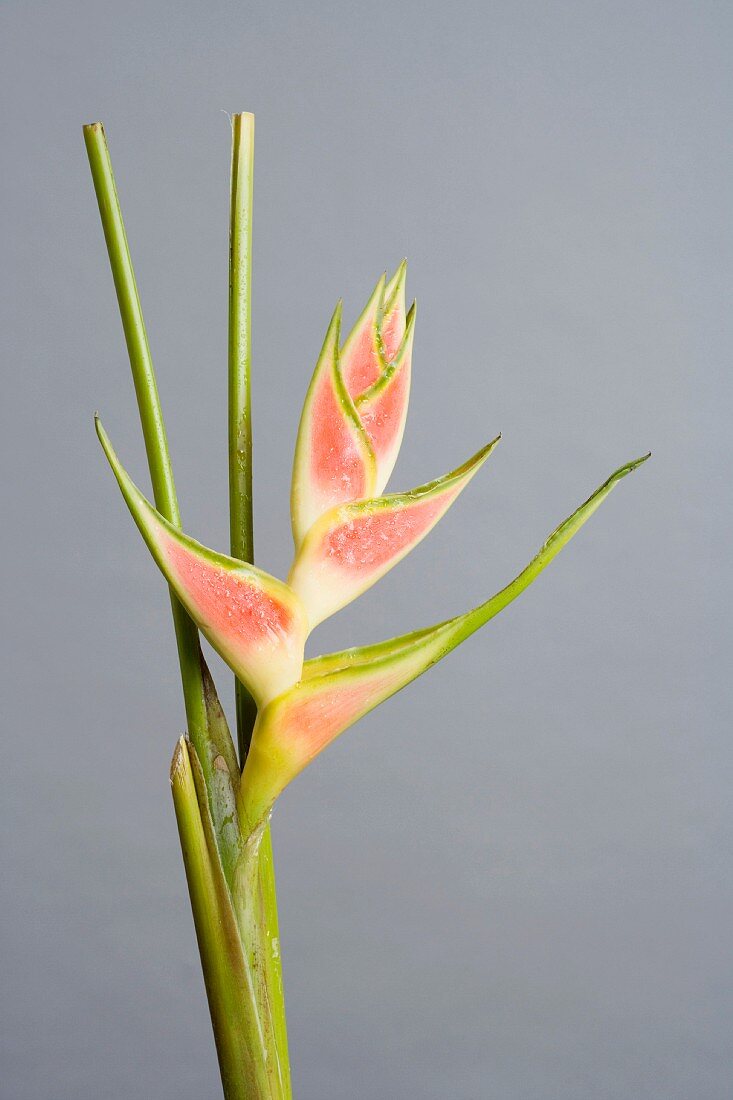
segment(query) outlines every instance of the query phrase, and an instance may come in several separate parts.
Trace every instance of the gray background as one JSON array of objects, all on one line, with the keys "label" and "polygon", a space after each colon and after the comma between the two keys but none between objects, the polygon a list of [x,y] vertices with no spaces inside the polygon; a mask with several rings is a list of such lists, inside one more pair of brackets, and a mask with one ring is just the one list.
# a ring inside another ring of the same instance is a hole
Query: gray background
[{"label": "gray background", "polygon": [[[449,469],[502,429],[504,444],[438,530],[378,587],[316,634],[315,648],[370,641],[435,621],[482,599],[521,567],[550,529],[619,463],[652,448],[655,459],[622,486],[532,591],[448,661],[353,729],[286,792],[274,821],[292,1051],[298,1100],[491,1098],[497,1100],[723,1100],[731,1096],[730,655],[730,302],[730,5],[724,2],[364,4],[4,2],[3,7],[3,319],[3,689],[1,985],[2,1100],[216,1097],[215,1061],[167,782],[168,761],[183,720],[165,590],[125,511],[91,429],[96,407],[133,475],[148,485],[120,326],[81,137],[81,124],[101,117],[107,127],[160,383],[186,528],[214,547],[226,547],[225,388],[229,128],[224,109],[257,112],[255,286],[256,543],[259,563],[282,576],[291,553],[287,508],[291,454],[303,394],[336,297],[353,319],[382,269],[410,257],[409,292],[420,300],[411,416],[393,486],[410,487]],[[223,698],[231,704],[231,677],[216,663]]]}]

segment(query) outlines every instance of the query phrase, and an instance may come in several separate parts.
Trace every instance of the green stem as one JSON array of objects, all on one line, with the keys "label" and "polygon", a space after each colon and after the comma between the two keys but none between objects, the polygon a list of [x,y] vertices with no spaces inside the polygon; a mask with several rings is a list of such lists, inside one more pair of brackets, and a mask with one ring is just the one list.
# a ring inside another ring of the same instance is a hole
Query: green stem
[{"label": "green stem", "polygon": [[[251,369],[251,308],[254,115],[242,112],[232,118],[232,141],[229,272],[228,403],[229,486],[230,504],[230,543],[232,556],[252,564],[254,559],[252,495]],[[237,680],[235,688],[240,761],[245,759],[256,715],[253,700],[243,685]]]},{"label": "green stem", "polygon": [[[85,125],[83,132],[110,262],[133,378],[156,507],[172,523],[180,527],[180,517],[166,434],[147,336],[104,130],[101,122]],[[197,629],[176,598],[171,594],[172,611],[178,652],[188,731],[203,761],[208,756],[200,744],[207,728],[206,704],[202,676],[200,648]]]},{"label": "green stem", "polygon": [[[232,556],[251,563],[254,559],[252,489],[251,368],[251,311],[254,148],[254,117],[250,112],[233,115],[230,210],[228,381],[229,409],[228,422],[230,518],[230,539]],[[285,1096],[290,1097],[291,1089],[275,883],[270,829],[268,824],[260,846],[258,874],[262,920],[260,949],[264,959],[262,978],[266,986],[266,999],[270,1006]],[[236,713],[240,766],[244,765],[256,716],[253,700],[242,684],[236,680]]]},{"label": "green stem", "polygon": [[252,211],[253,205],[254,115],[247,113],[233,115],[230,209],[229,328],[229,378],[230,534],[232,555],[252,563],[253,557],[251,399],[250,394],[251,360]]}]

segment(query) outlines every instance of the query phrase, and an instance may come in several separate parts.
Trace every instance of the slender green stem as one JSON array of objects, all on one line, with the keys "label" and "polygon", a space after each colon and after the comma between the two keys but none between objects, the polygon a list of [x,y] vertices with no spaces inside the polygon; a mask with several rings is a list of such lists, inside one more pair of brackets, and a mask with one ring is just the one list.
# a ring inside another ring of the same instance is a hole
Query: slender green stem
[{"label": "slender green stem", "polygon": [[[254,115],[240,112],[232,118],[229,286],[229,338],[228,343],[230,543],[232,556],[254,563],[252,491],[251,365],[251,311],[254,150]],[[260,846],[258,875],[263,927],[261,949],[264,956],[264,973],[285,1094],[289,1098],[291,1091],[284,995],[280,955],[277,905],[270,829],[268,824]],[[253,699],[238,680],[235,685],[237,726],[240,766],[244,765],[256,716]]]},{"label": "slender green stem", "polygon": [[[84,137],[108,252],[134,383],[156,507],[173,524],[180,527],[180,517],[166,434],[147,336],[103,125],[98,122],[84,126]],[[195,744],[204,736],[207,726],[206,706],[202,676],[200,649],[197,629],[176,598],[171,594],[172,611],[178,651],[188,731]]]},{"label": "slender green stem", "polygon": [[[251,366],[251,304],[254,116],[248,112],[233,116],[232,128],[229,287],[229,335],[228,342],[229,414],[228,433],[229,455],[230,540],[232,556],[251,563],[254,559],[252,493]],[[256,714],[253,700],[243,685],[237,680],[235,689],[240,759],[243,763],[249,744]]]},{"label": "slender green stem", "polygon": [[232,118],[232,148],[230,214],[229,327],[229,418],[230,482],[230,534],[232,555],[251,563],[253,558],[251,392],[251,308],[254,139],[254,115],[240,112]]}]

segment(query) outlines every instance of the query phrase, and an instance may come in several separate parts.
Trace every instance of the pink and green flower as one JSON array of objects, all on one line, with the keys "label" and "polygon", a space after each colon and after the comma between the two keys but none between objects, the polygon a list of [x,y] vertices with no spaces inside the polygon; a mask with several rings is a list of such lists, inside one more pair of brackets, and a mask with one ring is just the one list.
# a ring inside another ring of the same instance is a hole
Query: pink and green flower
[{"label": "pink and green flower", "polygon": [[452,472],[409,492],[380,495],[392,470],[404,428],[414,332],[414,308],[404,314],[405,266],[404,261],[389,284],[382,277],[350,335],[339,345],[340,304],[332,317],[306,398],[296,444],[292,496],[296,551],[287,583],[194,541],[166,521],[140,493],[120,464],[100,423],[99,436],[130,510],[159,568],[198,628],[251,693],[259,709],[237,796],[241,833],[246,837],[266,819],[278,795],[327,745],[369,711],[423,673],[519,595],[579,529],[622,477],[636,468],[644,458],[623,466],[547,539],[539,553],[508,587],[475,609],[446,622],[390,641],[305,661],[305,639],[318,624],[347,605],[392,569],[428,534],[483,465],[499,442],[499,436]]}]

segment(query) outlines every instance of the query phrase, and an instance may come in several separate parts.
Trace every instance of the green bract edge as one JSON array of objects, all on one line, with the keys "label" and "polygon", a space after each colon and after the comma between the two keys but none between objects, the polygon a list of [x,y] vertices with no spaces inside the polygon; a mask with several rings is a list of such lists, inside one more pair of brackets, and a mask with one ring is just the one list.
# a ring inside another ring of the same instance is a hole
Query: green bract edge
[{"label": "green bract edge", "polygon": [[[394,494],[335,505],[326,511],[313,523],[296,554],[288,576],[288,584],[305,607],[310,630],[361,595],[406,557],[429,533],[466,487],[499,442],[500,435],[452,472],[406,493]],[[439,511],[426,528],[398,551],[390,560],[365,577],[357,575],[347,580],[330,584],[314,581],[314,569],[322,558],[324,541],[330,532],[346,527],[361,517],[375,516],[383,512],[397,513],[431,498],[437,499]]]},{"label": "green bract edge", "polygon": [[151,553],[159,567],[169,581],[167,565],[163,561],[151,528],[151,523],[158,523],[172,539],[212,565],[240,575],[252,577],[264,590],[275,594],[290,606],[295,602],[294,594],[287,584],[255,566],[211,549],[189,536],[167,521],[153,506],[130,478],[120,461],[100,420],[97,416],[95,422],[98,436],[128,507]]},{"label": "green bract edge", "polygon": [[382,315],[389,313],[400,290],[404,288],[406,282],[407,260],[403,258],[391,279],[387,282],[384,293],[382,311]]},{"label": "green bract edge", "polygon": [[334,673],[352,668],[357,668],[378,660],[385,656],[395,656],[427,636],[442,626],[448,625],[452,620],[446,620],[446,622],[411,632],[405,635],[365,646],[355,647],[309,659],[304,662],[301,683]]},{"label": "green bract edge", "polygon": [[[309,531],[298,557],[302,553],[309,539],[322,537],[322,528],[337,526],[365,513],[381,511],[408,505],[420,500],[437,495],[463,479],[476,473],[496,448],[502,437],[498,435],[457,468],[442,476],[406,492],[385,495],[336,505],[322,514]],[[329,517],[333,517],[332,522],[328,523]]]},{"label": "green bract edge", "polygon": [[[377,325],[383,309],[386,281],[386,271],[380,277],[360,314],[348,334],[340,350],[340,354],[346,352],[350,342],[363,324],[365,319],[377,302],[377,307],[375,311],[375,326]],[[379,351],[376,339],[375,340],[375,350]]]},{"label": "green bract edge", "polygon": [[382,335],[382,324],[384,316],[390,312],[400,291],[404,292],[406,284],[407,260],[403,259],[392,277],[386,285],[377,325],[377,340],[379,357],[384,371],[389,367],[389,360],[385,353]]},{"label": "green bract edge", "polygon": [[416,317],[417,303],[413,302],[406,316],[405,329],[401,343],[395,356],[390,362],[386,362],[382,353],[380,353],[383,363],[383,369],[379,377],[356,398],[355,402],[357,410],[368,404],[384,390],[404,365],[407,354],[413,340]]}]

